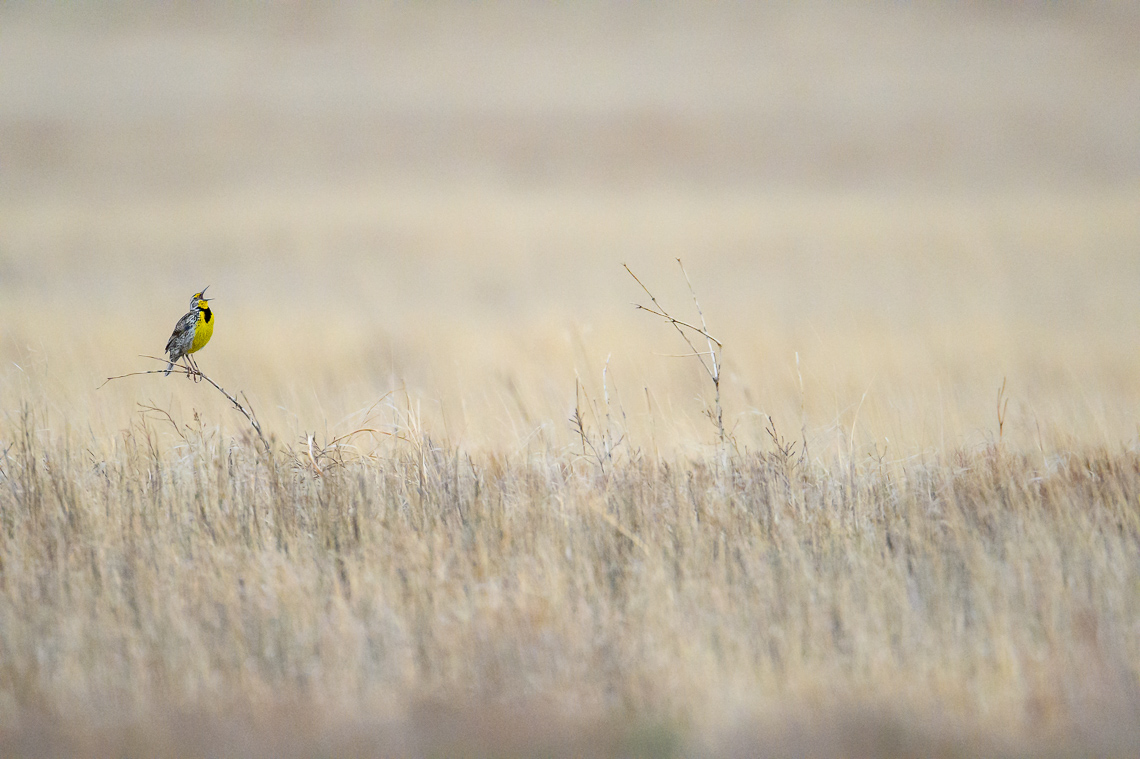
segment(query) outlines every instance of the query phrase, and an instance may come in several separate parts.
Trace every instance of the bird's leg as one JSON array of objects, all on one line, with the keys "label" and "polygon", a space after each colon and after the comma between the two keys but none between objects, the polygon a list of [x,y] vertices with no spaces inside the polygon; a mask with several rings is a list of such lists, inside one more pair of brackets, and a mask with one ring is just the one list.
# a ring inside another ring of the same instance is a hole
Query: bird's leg
[{"label": "bird's leg", "polygon": [[195,382],[200,382],[202,375],[193,358],[190,354],[187,354],[186,358],[191,369],[193,378]]}]

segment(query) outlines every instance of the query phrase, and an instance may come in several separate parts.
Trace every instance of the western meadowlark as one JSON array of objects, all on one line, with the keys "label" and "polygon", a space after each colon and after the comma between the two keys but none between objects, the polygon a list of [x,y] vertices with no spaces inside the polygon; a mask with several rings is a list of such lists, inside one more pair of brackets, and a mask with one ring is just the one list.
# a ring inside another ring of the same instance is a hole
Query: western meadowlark
[{"label": "western meadowlark", "polygon": [[206,287],[201,292],[195,293],[192,297],[189,311],[177,323],[165,349],[170,363],[163,374],[168,376],[175,366],[176,362],[184,357],[192,375],[200,373],[191,355],[206,345],[212,336],[214,325],[212,311],[204,294]]}]

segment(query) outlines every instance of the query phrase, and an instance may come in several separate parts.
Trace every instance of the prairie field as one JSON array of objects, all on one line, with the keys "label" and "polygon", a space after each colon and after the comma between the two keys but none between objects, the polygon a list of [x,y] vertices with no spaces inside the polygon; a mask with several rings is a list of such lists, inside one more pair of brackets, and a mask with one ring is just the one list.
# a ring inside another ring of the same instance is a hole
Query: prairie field
[{"label": "prairie field", "polygon": [[[0,4],[0,756],[1123,756],[1140,754],[1140,50],[1140,13],[1132,3],[969,4],[175,4]],[[208,285],[217,326],[197,365],[256,420],[256,426],[212,383],[150,373],[192,293]]]}]

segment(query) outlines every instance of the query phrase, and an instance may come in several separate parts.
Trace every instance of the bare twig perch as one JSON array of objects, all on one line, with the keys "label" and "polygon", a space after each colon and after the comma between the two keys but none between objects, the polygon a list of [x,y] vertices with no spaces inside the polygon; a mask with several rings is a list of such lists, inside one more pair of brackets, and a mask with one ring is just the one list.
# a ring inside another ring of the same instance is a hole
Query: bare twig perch
[{"label": "bare twig perch", "polygon": [[[704,316],[694,289],[680,258],[676,258],[677,262],[692,295],[700,321],[700,327],[673,317],[657,300],[650,290],[632,271],[627,264],[622,264],[626,270],[650,298],[654,308],[634,303],[635,307],[670,322],[691,350],[691,355],[698,359],[712,382],[714,389],[714,410],[710,412],[710,417],[716,426],[719,442],[723,445],[726,441],[720,392],[720,385],[722,366],[722,343],[708,332]],[[699,351],[690,338],[689,331],[707,340],[708,351]]]},{"label": "bare twig perch", "polygon": [[[103,387],[110,381],[128,377],[152,374],[166,374],[171,371],[181,373],[187,376],[206,381],[226,397],[230,402],[249,422],[262,444],[267,454],[272,458],[272,449],[248,400],[244,393],[241,394],[247,405],[240,403],[234,395],[232,395],[203,373],[177,363],[172,369],[164,369],[136,372],[110,377],[99,387]],[[145,358],[149,358],[166,363],[166,360],[151,356],[142,356]]]}]

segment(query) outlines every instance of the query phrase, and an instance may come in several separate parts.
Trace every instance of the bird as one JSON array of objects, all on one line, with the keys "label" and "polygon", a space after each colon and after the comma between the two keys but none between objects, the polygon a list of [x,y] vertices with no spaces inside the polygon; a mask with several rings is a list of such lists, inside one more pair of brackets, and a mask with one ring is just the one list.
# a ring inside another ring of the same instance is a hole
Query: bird
[{"label": "bird", "polygon": [[201,375],[191,355],[206,345],[212,336],[214,325],[213,314],[208,299],[203,296],[208,286],[192,296],[189,311],[178,321],[166,346],[165,350],[169,358],[169,364],[163,375],[168,376],[180,359],[185,358],[189,369],[188,374]]}]

